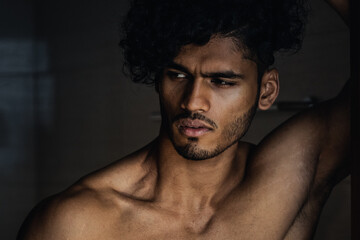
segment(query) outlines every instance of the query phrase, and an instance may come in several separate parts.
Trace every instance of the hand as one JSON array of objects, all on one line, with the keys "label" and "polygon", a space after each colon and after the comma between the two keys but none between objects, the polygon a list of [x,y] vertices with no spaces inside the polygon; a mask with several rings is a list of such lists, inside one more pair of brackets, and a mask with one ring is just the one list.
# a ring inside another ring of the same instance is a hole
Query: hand
[{"label": "hand", "polygon": [[349,25],[350,20],[349,17],[349,0],[324,0],[340,15],[347,25]]}]

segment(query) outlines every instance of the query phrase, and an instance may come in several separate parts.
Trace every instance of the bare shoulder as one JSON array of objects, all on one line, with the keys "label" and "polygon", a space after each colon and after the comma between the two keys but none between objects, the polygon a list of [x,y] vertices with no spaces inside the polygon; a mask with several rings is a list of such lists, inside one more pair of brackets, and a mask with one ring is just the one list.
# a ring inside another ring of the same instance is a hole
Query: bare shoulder
[{"label": "bare shoulder", "polygon": [[140,199],[146,199],[151,198],[154,187],[154,183],[151,179],[156,179],[156,174],[154,174],[146,158],[147,154],[147,150],[143,149],[89,175],[82,178],[76,183],[68,189],[58,194],[44,200],[35,207],[29,215],[22,226],[18,236],[18,240],[54,239],[100,239],[105,236],[98,236],[99,233],[114,232],[113,226],[119,226],[119,222],[131,207],[131,202]]},{"label": "bare shoulder", "polygon": [[96,226],[98,227],[105,215],[111,215],[115,214],[110,210],[115,208],[116,202],[112,200],[108,193],[103,194],[98,190],[92,189],[86,186],[76,185],[64,192],[51,197],[44,200],[34,208],[24,223],[19,233],[18,239],[27,239],[31,240],[40,239],[92,239],[91,236],[95,233],[90,231]]}]

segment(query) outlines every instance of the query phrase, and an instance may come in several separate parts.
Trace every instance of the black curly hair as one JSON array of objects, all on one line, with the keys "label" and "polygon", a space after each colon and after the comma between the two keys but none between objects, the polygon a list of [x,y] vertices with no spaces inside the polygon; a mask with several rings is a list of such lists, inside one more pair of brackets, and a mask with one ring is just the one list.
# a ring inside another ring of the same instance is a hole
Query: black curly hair
[{"label": "black curly hair", "polygon": [[189,44],[204,45],[215,35],[234,38],[242,50],[247,53],[248,57],[256,62],[260,73],[274,63],[274,53],[278,51],[286,51],[295,52],[300,49],[308,10],[307,0],[179,0],[175,1],[171,0],[133,0],[131,7],[122,25],[122,38],[119,45],[123,48],[125,61],[124,65],[128,70],[134,82],[149,84],[154,84],[162,71],[177,55],[183,46]]}]

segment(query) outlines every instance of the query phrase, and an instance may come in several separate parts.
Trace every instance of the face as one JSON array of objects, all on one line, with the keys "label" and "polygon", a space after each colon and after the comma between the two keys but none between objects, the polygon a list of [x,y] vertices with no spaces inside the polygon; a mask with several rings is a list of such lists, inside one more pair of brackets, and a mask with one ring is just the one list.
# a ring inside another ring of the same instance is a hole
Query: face
[{"label": "face", "polygon": [[163,77],[159,85],[160,102],[163,121],[162,125],[178,153],[187,159],[196,160],[201,160],[215,157],[237,142],[246,132],[256,111],[257,95],[258,90],[257,83],[257,67],[255,62],[245,58],[243,53],[230,38],[213,37],[205,46],[188,45],[184,46],[178,55],[168,67],[164,69]]}]

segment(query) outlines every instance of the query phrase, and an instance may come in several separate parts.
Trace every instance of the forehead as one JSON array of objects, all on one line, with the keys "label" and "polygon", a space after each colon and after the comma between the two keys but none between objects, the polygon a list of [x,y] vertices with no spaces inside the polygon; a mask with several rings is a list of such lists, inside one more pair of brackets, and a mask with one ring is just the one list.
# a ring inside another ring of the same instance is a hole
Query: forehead
[{"label": "forehead", "polygon": [[225,70],[240,71],[244,71],[256,68],[256,63],[248,58],[246,57],[245,50],[242,50],[232,37],[214,37],[205,45],[201,46],[193,44],[186,45],[182,47],[178,55],[175,57],[174,62],[185,66],[190,70],[207,71]]}]

